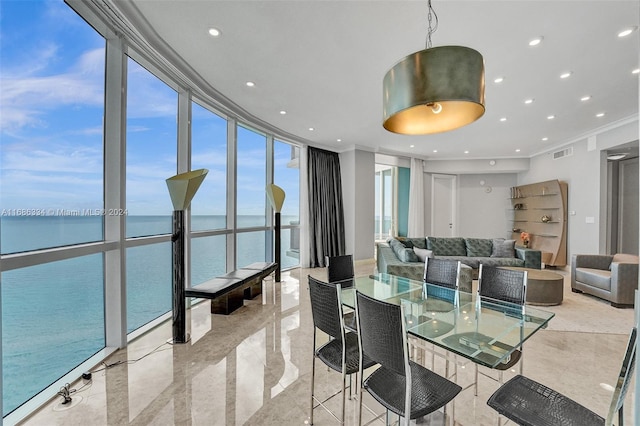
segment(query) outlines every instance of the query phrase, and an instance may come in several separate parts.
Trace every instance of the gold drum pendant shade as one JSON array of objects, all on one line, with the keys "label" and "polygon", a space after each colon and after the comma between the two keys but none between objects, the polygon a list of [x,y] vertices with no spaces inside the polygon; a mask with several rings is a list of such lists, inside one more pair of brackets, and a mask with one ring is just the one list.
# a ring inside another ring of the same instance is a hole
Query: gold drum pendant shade
[{"label": "gold drum pendant shade", "polygon": [[455,129],[470,124],[482,116],[485,112],[484,99],[484,61],[482,55],[474,49],[460,46],[442,46],[418,51],[404,58],[388,71],[383,80],[383,127],[391,132],[412,135],[439,133]]}]

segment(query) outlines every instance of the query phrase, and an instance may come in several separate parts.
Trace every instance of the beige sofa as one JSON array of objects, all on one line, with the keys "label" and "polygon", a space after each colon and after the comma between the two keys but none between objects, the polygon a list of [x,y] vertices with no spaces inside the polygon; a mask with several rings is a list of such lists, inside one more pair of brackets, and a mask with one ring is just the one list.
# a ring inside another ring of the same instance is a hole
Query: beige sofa
[{"label": "beige sofa", "polygon": [[627,254],[603,255],[588,255],[580,254],[572,256],[571,271],[571,287],[573,292],[579,293],[583,292],[607,300],[615,307],[634,307],[634,292],[638,287],[638,266],[639,260],[638,256]]}]

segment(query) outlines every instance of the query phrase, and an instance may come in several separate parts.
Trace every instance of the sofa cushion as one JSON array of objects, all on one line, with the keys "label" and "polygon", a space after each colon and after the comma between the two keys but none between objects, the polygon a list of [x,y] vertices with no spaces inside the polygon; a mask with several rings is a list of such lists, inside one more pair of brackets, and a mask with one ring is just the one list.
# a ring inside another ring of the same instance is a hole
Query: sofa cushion
[{"label": "sofa cushion", "polygon": [[466,256],[467,254],[464,238],[456,237],[427,237],[427,248],[433,251],[435,256]]},{"label": "sofa cushion", "polygon": [[415,247],[422,249],[427,249],[426,238],[422,237],[423,238],[406,238],[406,240],[412,242],[414,248]]},{"label": "sofa cushion", "polygon": [[635,255],[618,253],[613,256],[612,263],[614,262],[621,263],[629,263],[638,264],[639,262],[639,257]]},{"label": "sofa cushion", "polygon": [[479,267],[479,263],[478,258],[465,256],[435,256],[435,258],[440,259],[459,261],[463,264],[464,264],[474,269],[478,269]]},{"label": "sofa cushion", "polygon": [[507,240],[501,238],[492,240],[493,247],[492,252],[490,256],[493,257],[511,257],[511,258],[515,257],[515,240]]},{"label": "sofa cushion", "polygon": [[396,239],[389,240],[389,244],[400,261],[405,262],[419,262],[419,259],[415,253],[412,248],[408,248],[400,241]]},{"label": "sofa cushion", "polygon": [[414,245],[413,249],[415,253],[421,262],[425,262],[427,257],[428,258],[434,258],[433,251],[426,249],[422,249],[415,246]]},{"label": "sofa cushion", "polygon": [[491,239],[465,238],[466,252],[467,256],[474,257],[491,257],[493,244]]},{"label": "sofa cushion", "polygon": [[525,260],[515,257],[479,257],[475,259],[477,259],[479,263],[484,265],[498,267],[496,266],[501,266],[524,267],[525,265]]},{"label": "sofa cushion", "polygon": [[609,291],[611,290],[611,272],[607,270],[587,268],[575,268],[575,281],[586,284],[590,286],[598,288]]}]

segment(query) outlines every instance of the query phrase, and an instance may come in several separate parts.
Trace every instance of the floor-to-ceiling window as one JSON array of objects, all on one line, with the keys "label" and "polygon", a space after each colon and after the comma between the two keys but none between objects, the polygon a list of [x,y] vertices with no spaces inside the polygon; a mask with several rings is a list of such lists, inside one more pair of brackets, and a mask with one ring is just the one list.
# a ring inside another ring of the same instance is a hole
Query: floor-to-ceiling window
[{"label": "floor-to-ceiling window", "polygon": [[[91,253],[94,244],[103,240],[103,136],[105,52],[105,40],[62,2],[40,1],[2,2],[0,49],[0,70],[2,93],[0,108],[0,179],[2,187],[0,191],[0,247],[4,258],[1,279],[2,303],[2,395],[4,417],[105,346],[103,256]],[[70,248],[81,243],[83,247],[72,254]],[[7,259],[19,258],[21,266]]]},{"label": "floor-to-ceiling window", "polygon": [[382,241],[394,234],[394,195],[394,167],[376,164],[375,181],[374,187],[375,189],[375,228],[374,232],[376,241]]},{"label": "floor-to-ceiling window", "polygon": [[[127,65],[126,173],[126,237],[142,237],[171,233],[171,215],[173,209],[165,180],[177,173],[177,112],[178,96],[175,90],[130,58]],[[171,310],[171,242],[165,242],[126,248],[127,330],[131,332]]]},{"label": "floor-to-ceiling window", "polygon": [[[209,168],[209,173],[189,210],[191,285],[254,261],[273,259],[265,189],[274,177],[288,194],[283,212],[283,268],[299,265],[296,255],[299,245],[299,146],[274,140],[276,135],[250,128],[251,124],[236,125],[239,118],[217,113],[208,97],[195,95],[201,88],[189,86],[152,55],[140,53],[122,29],[107,27],[93,13],[82,14],[101,31],[95,30],[62,1],[36,0],[27,2],[3,2],[0,18],[1,135],[0,178],[0,271],[2,314],[2,412],[12,423],[22,418],[34,402],[54,396],[61,383],[75,379],[70,372],[89,368],[120,345],[113,332],[124,342],[167,317],[171,307],[171,214],[173,209],[165,180],[183,169]],[[114,320],[113,306],[122,310],[121,320]],[[72,3],[85,12],[93,3]],[[182,113],[189,104],[191,121]],[[126,322],[126,336],[118,327]],[[113,214],[122,219],[112,222]]]},{"label": "floor-to-ceiling window", "polygon": [[281,256],[282,268],[286,268],[299,265],[300,232],[299,193],[299,166],[300,148],[294,145],[289,144],[275,139],[274,144],[274,183],[283,189],[285,193],[285,201],[282,208],[281,215],[281,222],[282,226],[281,237]]},{"label": "floor-to-ceiling window", "polygon": [[[266,135],[262,134],[243,126],[237,125],[237,154],[236,225],[238,232],[236,242],[236,263],[240,268],[256,261],[264,261],[266,256],[266,229],[266,186],[267,182],[266,163],[267,154]],[[256,248],[263,248],[262,252]]]},{"label": "floor-to-ceiling window", "polygon": [[195,102],[192,102],[191,149],[191,169],[207,169],[208,173],[191,203],[191,227],[192,231],[191,248],[191,281],[193,285],[201,283],[226,272],[226,243],[227,235],[225,231],[227,227],[227,138],[227,120],[214,113]]}]

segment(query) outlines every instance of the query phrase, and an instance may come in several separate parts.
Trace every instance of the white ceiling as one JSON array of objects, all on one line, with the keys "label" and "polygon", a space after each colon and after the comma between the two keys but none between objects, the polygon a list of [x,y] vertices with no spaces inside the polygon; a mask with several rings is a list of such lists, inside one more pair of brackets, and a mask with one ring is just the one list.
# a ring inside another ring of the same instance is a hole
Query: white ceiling
[{"label": "white ceiling", "polygon": [[[463,45],[476,49],[484,55],[486,80],[486,113],[480,120],[463,128],[441,134],[422,136],[395,135],[382,128],[382,79],[389,68],[406,55],[424,48],[427,29],[427,1],[326,1],[315,0],[279,1],[210,1],[176,0],[159,2],[134,0],[127,13],[135,23],[144,18],[156,34],[145,35],[164,43],[210,85],[253,116],[313,144],[341,152],[356,145],[376,152],[432,158],[509,158],[528,157],[611,125],[637,118],[639,100],[638,75],[630,72],[639,66],[639,30],[622,39],[616,35],[627,27],[639,27],[640,1],[482,1],[432,0],[440,26],[432,38],[434,46]],[[545,38],[538,47],[529,47],[528,41],[539,35]],[[217,39],[207,34],[211,26],[223,32]],[[567,70],[573,73],[567,80],[558,76]],[[506,79],[499,85],[492,81],[500,75]],[[585,94],[593,97],[587,102],[579,101]],[[526,98],[536,99],[530,106],[523,103]],[[256,82],[253,88],[246,87],[246,81]],[[606,112],[604,117],[596,118],[598,112]]]}]

